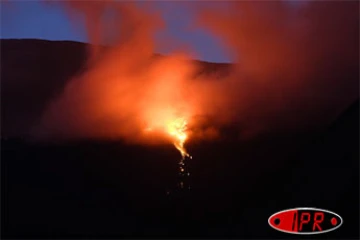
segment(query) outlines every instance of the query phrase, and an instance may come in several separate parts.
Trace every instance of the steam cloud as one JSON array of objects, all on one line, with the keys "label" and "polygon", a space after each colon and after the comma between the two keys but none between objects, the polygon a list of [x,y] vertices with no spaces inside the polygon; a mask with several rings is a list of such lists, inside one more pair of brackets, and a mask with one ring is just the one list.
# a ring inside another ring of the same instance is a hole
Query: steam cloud
[{"label": "steam cloud", "polygon": [[[166,136],[157,130],[149,136],[144,129],[150,126],[155,129],[161,129],[166,122],[181,117],[187,118],[195,138],[211,138],[219,135],[221,127],[232,124],[239,126],[239,137],[266,131],[298,128],[328,122],[358,97],[358,67],[359,41],[358,2],[307,2],[297,7],[282,1],[261,2],[233,1],[226,3],[207,4],[202,2],[188,4],[196,13],[196,23],[198,27],[205,27],[222,40],[235,61],[232,70],[227,76],[219,78],[209,75],[193,76],[199,71],[198,65],[186,57],[193,53],[180,50],[166,57],[153,58],[156,45],[155,34],[165,26],[160,14],[153,10],[153,3],[145,7],[137,3],[90,1],[61,2],[75,21],[77,16],[84,16],[89,37],[94,44],[90,52],[87,70],[82,75],[72,79],[58,98],[53,100],[43,115],[41,123],[33,132],[37,138],[123,138],[131,141],[152,142],[159,139],[153,135]],[[105,42],[114,46],[106,49],[97,46]]]}]

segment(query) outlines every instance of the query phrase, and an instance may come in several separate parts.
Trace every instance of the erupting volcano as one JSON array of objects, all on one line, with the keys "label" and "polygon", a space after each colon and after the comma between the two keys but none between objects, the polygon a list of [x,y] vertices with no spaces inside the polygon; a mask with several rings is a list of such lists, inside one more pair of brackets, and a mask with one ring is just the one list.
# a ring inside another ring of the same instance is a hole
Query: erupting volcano
[{"label": "erupting volcano", "polygon": [[[66,39],[87,42],[53,41],[34,39],[1,39],[1,141],[3,214],[1,235],[4,239],[75,238],[190,238],[270,239],[284,236],[267,224],[270,215],[290,206],[327,208],[344,216],[346,224],[334,232],[333,237],[359,239],[359,145],[359,3],[355,1],[241,1],[88,1],[0,1],[2,38],[32,37],[50,39]],[[323,221],[316,227],[324,229],[329,222]],[[18,12],[11,9],[10,5],[20,7]],[[305,221],[305,229],[313,226]],[[18,27],[23,34],[15,34]]]}]

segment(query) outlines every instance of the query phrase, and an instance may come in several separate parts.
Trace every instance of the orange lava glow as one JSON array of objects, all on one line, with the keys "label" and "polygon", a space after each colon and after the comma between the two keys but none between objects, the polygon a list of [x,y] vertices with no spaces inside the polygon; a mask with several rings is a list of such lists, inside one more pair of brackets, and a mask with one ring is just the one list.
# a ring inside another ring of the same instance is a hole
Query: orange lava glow
[{"label": "orange lava glow", "polygon": [[188,137],[187,121],[185,118],[179,117],[181,118],[177,118],[169,119],[163,122],[163,125],[158,128],[150,127],[145,128],[145,132],[159,132],[159,130],[166,134],[170,136],[173,143],[176,148],[180,153],[183,159],[186,157],[191,157],[187,151],[184,145],[189,136]]},{"label": "orange lava glow", "polygon": [[174,143],[175,147],[179,150],[181,154],[183,159],[187,156],[189,156],[184,146],[184,144],[188,137],[186,132],[187,128],[187,122],[186,120],[182,118],[179,118],[172,121],[167,124],[167,131],[170,135],[174,137]]}]

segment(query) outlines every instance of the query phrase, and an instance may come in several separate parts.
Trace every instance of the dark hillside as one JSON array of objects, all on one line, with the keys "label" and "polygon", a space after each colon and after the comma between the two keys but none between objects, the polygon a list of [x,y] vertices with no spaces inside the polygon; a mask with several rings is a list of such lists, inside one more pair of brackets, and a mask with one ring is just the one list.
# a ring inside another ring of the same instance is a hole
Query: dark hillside
[{"label": "dark hillside", "polygon": [[[87,44],[83,43],[68,41],[51,41],[32,39],[10,40],[0,39],[1,59],[1,110],[2,136],[14,136],[19,137],[25,135],[32,124],[37,121],[49,100],[61,92],[67,81],[81,72],[86,66],[86,62]],[[210,74],[215,73],[220,76],[227,73],[230,66],[229,64],[219,64],[196,61],[200,66],[201,71],[197,74]],[[154,57],[163,57],[160,55],[154,55]],[[16,87],[21,84],[22,88]]]},{"label": "dark hillside", "polygon": [[[269,227],[267,222],[270,215],[283,209],[297,207],[317,207],[333,211],[343,216],[344,224],[338,230],[318,236],[329,239],[337,238],[359,239],[359,101],[355,102],[336,119],[329,127],[301,132],[269,133],[252,140],[244,141],[230,139],[216,142],[189,143],[188,148],[194,158],[189,162],[191,190],[186,193],[176,190],[179,154],[172,145],[146,147],[126,144],[120,141],[82,141],[57,144],[41,144],[29,143],[14,133],[23,132],[38,118],[47,101],[60,92],[67,80],[79,72],[84,65],[86,49],[85,44],[72,42],[54,42],[38,40],[1,40],[1,213],[2,238],[123,238],[261,238],[300,238],[278,232]],[[201,74],[207,74],[213,71],[225,74],[231,65],[197,62],[205,67]],[[14,88],[20,81],[24,89]],[[24,125],[24,119],[31,119]]]}]

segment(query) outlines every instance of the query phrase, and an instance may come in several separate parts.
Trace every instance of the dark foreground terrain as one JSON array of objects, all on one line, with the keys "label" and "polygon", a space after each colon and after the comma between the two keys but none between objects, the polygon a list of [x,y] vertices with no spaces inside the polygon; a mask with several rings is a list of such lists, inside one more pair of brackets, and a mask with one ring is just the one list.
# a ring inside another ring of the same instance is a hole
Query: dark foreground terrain
[{"label": "dark foreground terrain", "polygon": [[[338,230],[315,237],[359,239],[359,100],[346,109],[329,127],[320,128],[316,131],[292,133],[268,134],[251,141],[233,141],[189,143],[188,148],[194,159],[189,161],[191,190],[184,192],[176,190],[179,154],[172,145],[147,147],[127,145],[119,141],[105,142],[88,141],[43,145],[30,143],[18,137],[14,138],[2,135],[1,146],[1,221],[2,238],[123,238],[155,237],[224,238],[290,238],[294,236],[277,232],[268,226],[268,217],[279,210],[295,207],[317,207],[331,210],[342,216],[344,223]],[[26,95],[16,103],[12,102],[11,82],[1,88],[5,105],[1,110],[2,133],[12,127],[11,114],[11,104],[17,104],[17,110],[26,109]],[[49,71],[64,72],[64,76],[55,75],[59,86],[63,85],[62,79],[73,73],[44,67]],[[46,89],[34,101],[42,102],[51,89]],[[29,109],[29,113],[41,112],[41,106],[33,103],[34,109]],[[2,79],[12,74],[2,71]]]}]

